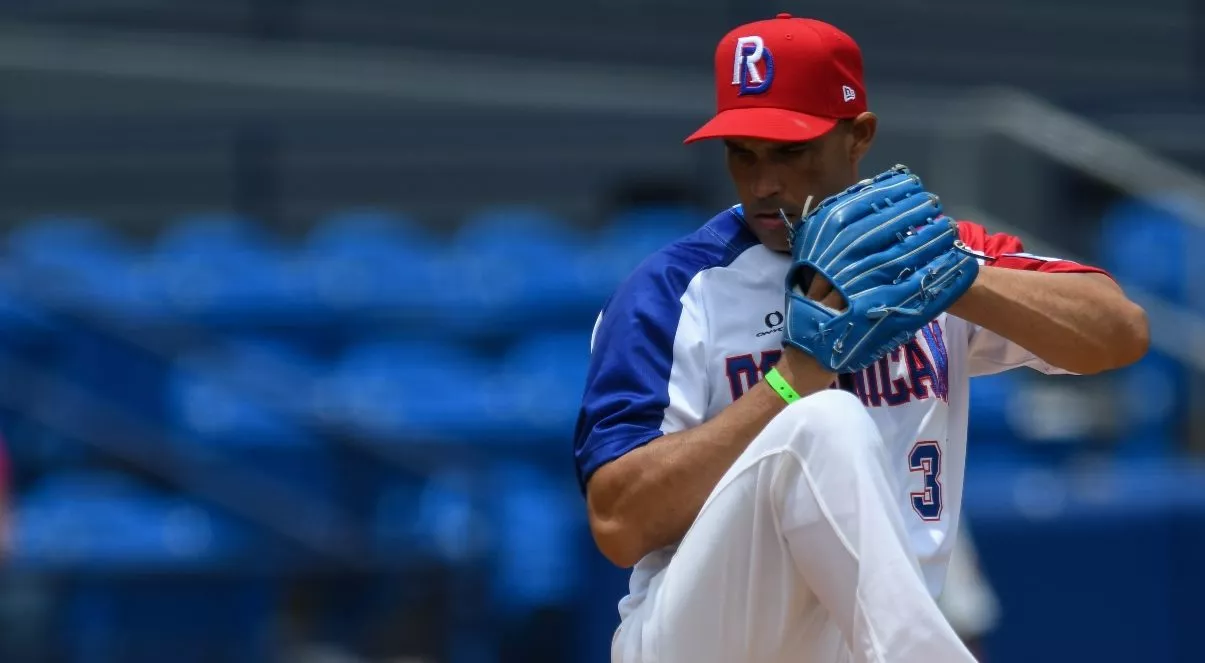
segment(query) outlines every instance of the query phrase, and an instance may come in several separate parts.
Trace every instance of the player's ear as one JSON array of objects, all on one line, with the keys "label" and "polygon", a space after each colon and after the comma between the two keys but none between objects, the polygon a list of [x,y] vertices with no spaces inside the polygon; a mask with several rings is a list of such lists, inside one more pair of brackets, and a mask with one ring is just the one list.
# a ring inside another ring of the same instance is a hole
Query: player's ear
[{"label": "player's ear", "polygon": [[877,131],[877,116],[869,112],[863,112],[852,120],[852,125],[850,129],[850,157],[852,164],[856,166],[869,150]]}]

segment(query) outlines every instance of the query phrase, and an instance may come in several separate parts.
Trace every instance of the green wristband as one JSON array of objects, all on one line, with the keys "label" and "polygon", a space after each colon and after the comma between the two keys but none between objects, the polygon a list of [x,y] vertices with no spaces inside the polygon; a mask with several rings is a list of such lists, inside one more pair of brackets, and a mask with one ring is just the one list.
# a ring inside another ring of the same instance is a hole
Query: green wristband
[{"label": "green wristband", "polygon": [[781,375],[776,367],[775,367],[765,374],[765,379],[770,386],[783,398],[786,403],[790,404],[800,399],[799,395],[787,382],[785,378]]}]

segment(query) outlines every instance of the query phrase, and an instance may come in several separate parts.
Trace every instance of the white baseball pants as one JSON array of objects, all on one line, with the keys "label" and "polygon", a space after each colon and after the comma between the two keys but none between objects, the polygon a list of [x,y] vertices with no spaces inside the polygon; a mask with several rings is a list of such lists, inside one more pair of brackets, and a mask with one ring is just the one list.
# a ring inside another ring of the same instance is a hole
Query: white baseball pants
[{"label": "white baseball pants", "polygon": [[900,507],[893,498],[882,439],[875,423],[855,396],[840,390],[825,390],[791,404],[763,430],[716,486],[667,567],[652,580],[647,597],[625,620],[613,640],[612,663],[950,663],[974,661],[929,594],[906,538]]}]

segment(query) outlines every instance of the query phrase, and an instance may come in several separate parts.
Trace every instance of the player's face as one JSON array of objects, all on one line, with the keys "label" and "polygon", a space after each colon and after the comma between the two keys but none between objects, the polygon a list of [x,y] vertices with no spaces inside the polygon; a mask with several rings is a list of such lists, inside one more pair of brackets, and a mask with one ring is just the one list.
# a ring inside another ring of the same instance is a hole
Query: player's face
[{"label": "player's face", "polygon": [[825,135],[805,143],[786,143],[754,139],[733,138],[725,140],[728,168],[738,192],[750,229],[768,249],[785,252],[789,250],[787,229],[779,213],[780,208],[793,220],[797,220],[808,197],[812,196],[813,207],[826,197],[839,192],[856,182],[858,178],[858,163],[869,147],[875,128],[875,117],[868,113],[854,120],[842,123]]}]

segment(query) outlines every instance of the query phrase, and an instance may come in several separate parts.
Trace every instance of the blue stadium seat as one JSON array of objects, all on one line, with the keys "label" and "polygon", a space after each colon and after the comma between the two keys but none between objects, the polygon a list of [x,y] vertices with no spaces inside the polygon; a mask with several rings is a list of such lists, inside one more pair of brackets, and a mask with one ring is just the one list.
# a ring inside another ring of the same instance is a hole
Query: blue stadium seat
[{"label": "blue stadium seat", "polygon": [[[243,528],[205,507],[181,497],[161,494],[123,475],[105,472],[69,472],[49,475],[21,497],[16,506],[13,562],[16,569],[74,573],[74,582],[64,586],[66,597],[56,625],[57,641],[70,661],[127,661],[135,663],[158,661],[263,661],[274,592],[271,583],[248,578],[245,565],[261,553]],[[240,571],[224,578],[213,571]]]},{"label": "blue stadium seat", "polygon": [[49,474],[22,494],[25,498],[37,504],[40,500],[71,499],[83,499],[91,497],[133,496],[148,496],[154,494],[151,489],[131,476],[123,473],[103,470],[77,470]]},{"label": "blue stadium seat", "polygon": [[130,249],[118,234],[98,220],[85,217],[48,216],[31,219],[10,231],[6,243],[10,256],[34,264],[58,267],[67,271],[77,266],[75,258],[84,254],[111,257],[125,257]]},{"label": "blue stadium seat", "polygon": [[31,221],[8,235],[9,258],[3,268],[4,294],[0,318],[11,325],[6,330],[15,334],[38,333],[55,345],[48,361],[40,363],[45,368],[58,368],[75,379],[96,369],[112,383],[114,351],[93,352],[98,334],[58,315],[60,308],[73,312],[85,311],[110,316],[139,318],[154,314],[160,308],[155,296],[156,286],[148,287],[147,281],[138,277],[142,270],[142,254],[99,221],[85,218],[47,217]]},{"label": "blue stadium seat", "polygon": [[1125,456],[1160,456],[1174,452],[1189,417],[1191,387],[1189,372],[1181,362],[1158,351],[1151,351],[1137,363],[1115,371],[1111,377],[1118,381],[1119,396],[1117,405],[1121,413],[1121,423],[1118,453]]},{"label": "blue stadium seat", "polygon": [[0,286],[0,344],[6,349],[20,349],[26,357],[31,356],[31,351],[37,347],[45,347],[51,344],[52,335],[58,330],[56,323],[44,308],[27,296],[21,296],[14,292],[8,284]]},{"label": "blue stadium seat", "polygon": [[139,252],[116,233],[98,220],[82,217],[50,217],[35,218],[10,233],[7,239],[8,251],[11,263],[5,266],[4,277],[17,294],[36,303],[79,309],[96,309],[129,316],[153,315],[159,305],[153,289],[148,289],[138,277],[141,268]]},{"label": "blue stadium seat", "polygon": [[299,282],[297,266],[290,261],[287,254],[253,220],[235,215],[207,214],[185,217],[172,224],[159,236],[154,249],[151,266],[143,276],[158,284],[165,300],[176,313],[202,322],[239,327],[253,327],[263,324],[282,324],[308,314],[303,283]]},{"label": "blue stadium seat", "polygon": [[378,210],[354,209],[334,214],[315,227],[308,235],[302,260],[310,294],[318,306],[342,316],[385,312],[398,315],[429,316],[441,293],[437,261],[442,256],[440,244],[430,234],[406,217]]},{"label": "blue stadium seat", "polygon": [[571,437],[585,383],[590,354],[590,334],[577,332],[535,334],[519,340],[505,355],[496,380],[492,382],[482,415],[495,422],[500,431],[509,431],[530,443],[545,443],[551,439],[567,440]]},{"label": "blue stadium seat", "polygon": [[95,663],[118,661],[125,663],[158,663],[169,660],[180,663],[208,663],[216,660],[231,663],[258,663],[277,659],[276,615],[281,597],[281,585],[271,579],[244,574],[145,574],[85,576],[70,585],[57,631],[66,662]]},{"label": "blue stadium seat", "polygon": [[[41,345],[39,353],[19,357],[39,370],[59,373],[74,385],[98,390],[108,400],[136,408],[142,393],[139,388],[154,381],[146,363],[137,363],[138,350],[129,353],[129,344],[116,339],[110,330],[113,318],[141,318],[158,310],[153,288],[145,288],[146,281],[137,278],[141,267],[141,252],[96,218],[51,216],[33,219],[11,232],[7,238],[8,253],[0,274],[5,294],[0,314],[5,334],[11,334],[15,343],[35,342]],[[93,324],[79,324],[78,313],[96,317]]]},{"label": "blue stadium seat", "polygon": [[594,280],[590,286],[592,290],[603,290],[607,296],[642,262],[655,252],[698,229],[709,219],[710,215],[688,207],[672,206],[635,207],[614,215],[602,229],[593,250]]},{"label": "blue stadium seat", "polygon": [[17,502],[14,537],[14,564],[40,568],[95,568],[113,570],[200,569],[233,564],[248,551],[246,537],[230,523],[201,506],[179,497],[161,495],[125,477],[109,473],[77,471],[50,476],[24,494]]},{"label": "blue stadium seat", "polygon": [[463,563],[481,556],[485,551],[481,534],[488,524],[482,521],[482,515],[473,503],[481,493],[480,481],[474,474],[460,468],[437,473],[423,481],[394,482],[382,492],[373,512],[373,526],[374,536],[383,559],[404,562],[423,557]]},{"label": "blue stadium seat", "polygon": [[[597,310],[599,302],[589,300],[587,286],[591,273],[585,261],[589,254],[586,239],[569,224],[542,211],[525,209],[494,209],[470,217],[454,238],[441,282],[447,284],[441,318],[450,327],[458,324],[469,333],[494,333],[529,329],[534,324],[577,327]],[[462,326],[467,317],[475,326],[466,329]]]},{"label": "blue stadium seat", "polygon": [[984,460],[996,457],[1003,459],[1010,458],[1020,453],[1021,438],[1012,418],[1018,394],[1023,387],[1023,379],[1016,370],[973,378],[970,382],[970,413],[968,431],[968,446],[975,450],[973,454],[976,458]]},{"label": "blue stadium seat", "polygon": [[97,453],[95,448],[65,434],[55,426],[50,426],[28,415],[14,413],[4,417],[2,432],[10,462],[10,470],[16,473],[17,480],[25,482],[44,475],[48,472],[84,467],[94,461]]},{"label": "blue stadium seat", "polygon": [[331,449],[312,434],[307,386],[318,379],[316,364],[300,355],[263,344],[243,342],[181,358],[170,376],[167,390],[167,412],[172,426],[178,434],[174,451],[200,467],[234,462],[264,473],[269,480],[282,481],[310,495],[328,496],[337,488],[331,469]]},{"label": "blue stadium seat", "polygon": [[1185,303],[1189,294],[1186,290],[1191,266],[1199,261],[1200,249],[1204,247],[1199,231],[1186,225],[1171,209],[1142,200],[1126,200],[1112,207],[1106,214],[1102,222],[1101,247],[1102,265],[1120,280],[1179,303]]},{"label": "blue stadium seat", "polygon": [[321,401],[331,420],[378,438],[383,443],[406,442],[412,438],[437,440],[464,439],[482,429],[482,418],[475,414],[480,410],[481,391],[478,387],[487,363],[464,347],[436,342],[366,341],[349,348],[321,388]]},{"label": "blue stadium seat", "polygon": [[368,208],[351,208],[336,212],[324,218],[310,230],[307,236],[308,246],[336,250],[345,246],[355,251],[371,252],[374,248],[399,245],[419,249],[432,248],[437,242],[436,238],[424,227],[408,216],[380,209]]},{"label": "blue stadium seat", "polygon": [[[579,549],[579,529],[582,525],[575,484],[555,479],[535,466],[516,463],[499,463],[491,468],[488,479],[488,514],[493,526],[488,530],[499,533],[490,542],[490,555],[494,601],[503,614],[512,615],[514,610],[525,611],[567,604],[573,597],[581,576],[579,566],[583,551]],[[514,536],[513,532],[523,532],[523,536]]]},{"label": "blue stadium seat", "polygon": [[186,255],[202,255],[212,252],[222,253],[257,248],[266,248],[272,244],[272,238],[258,221],[236,213],[216,212],[203,212],[184,216],[176,219],[160,233],[156,241],[156,248],[159,253]]},{"label": "blue stadium seat", "polygon": [[307,444],[309,439],[301,425],[286,414],[275,411],[238,384],[238,376],[218,369],[190,368],[177,371],[172,378],[169,390],[169,410],[176,424],[188,435],[202,438],[205,442],[247,447]]},{"label": "blue stadium seat", "polygon": [[288,336],[226,335],[218,344],[183,359],[183,364],[206,370],[219,377],[233,390],[238,391],[275,412],[302,419],[313,416],[312,403],[309,398],[310,391],[327,369],[326,363]]},{"label": "blue stadium seat", "polygon": [[970,417],[968,429],[968,442],[976,461],[1001,463],[1028,460],[1056,463],[1068,457],[1102,445],[1110,436],[1108,421],[1101,419],[1099,391],[1086,391],[1085,385],[1073,382],[1083,378],[1043,376],[1025,367],[996,374],[972,378],[970,384]]}]

